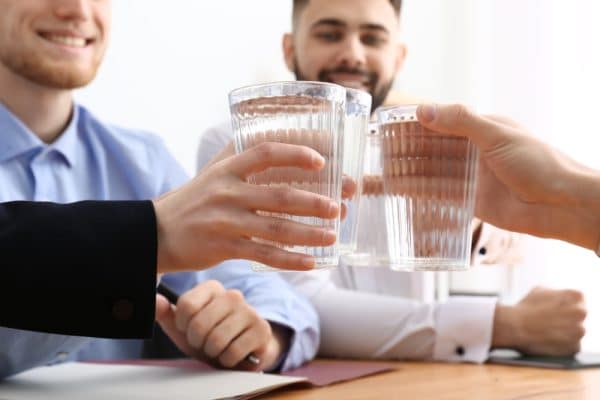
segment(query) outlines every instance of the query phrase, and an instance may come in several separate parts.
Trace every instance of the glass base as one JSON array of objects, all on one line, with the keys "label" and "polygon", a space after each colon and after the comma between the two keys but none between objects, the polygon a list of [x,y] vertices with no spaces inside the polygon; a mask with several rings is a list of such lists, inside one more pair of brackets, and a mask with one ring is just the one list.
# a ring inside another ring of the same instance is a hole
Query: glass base
[{"label": "glass base", "polygon": [[338,251],[340,255],[341,256],[353,253],[356,251],[357,247],[357,245],[355,244],[338,244]]},{"label": "glass base", "polygon": [[346,266],[355,267],[386,267],[388,263],[388,260],[379,259],[370,253],[352,253],[350,254],[345,254],[340,256],[340,263]]},{"label": "glass base", "polygon": [[405,258],[403,259],[398,259],[390,260],[388,266],[391,269],[395,271],[465,271],[470,268],[470,264],[468,261],[443,258]]},{"label": "glass base", "polygon": [[[324,257],[316,257],[316,264],[314,268],[306,271],[309,271],[327,269],[337,267],[339,262],[339,256],[328,256]],[[277,268],[260,263],[256,262],[251,262],[251,269],[256,272],[303,272],[305,271],[295,270],[294,271]]]}]

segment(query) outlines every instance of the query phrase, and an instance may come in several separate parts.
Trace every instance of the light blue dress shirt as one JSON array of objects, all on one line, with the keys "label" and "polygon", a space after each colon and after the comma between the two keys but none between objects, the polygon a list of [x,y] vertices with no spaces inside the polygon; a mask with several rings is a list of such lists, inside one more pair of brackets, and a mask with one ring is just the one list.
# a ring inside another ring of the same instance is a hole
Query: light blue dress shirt
[{"label": "light blue dress shirt", "polygon": [[[128,200],[151,199],[186,182],[188,178],[176,161],[168,152],[161,139],[151,133],[121,128],[101,122],[82,106],[75,106],[69,125],[56,141],[49,145],[44,143],[0,102],[0,201],[29,200],[65,203],[83,200]],[[233,260],[206,271],[172,274],[162,277],[171,287],[181,292],[209,279],[216,279],[229,288],[236,288],[243,292],[247,300],[263,318],[290,328],[292,332],[291,346],[282,365],[283,370],[294,368],[315,356],[319,342],[318,317],[312,305],[275,274],[254,273],[246,261]],[[141,358],[143,340],[122,340],[76,337],[17,330],[0,327],[0,378],[37,366],[69,360]],[[23,288],[24,298],[28,288]]]}]

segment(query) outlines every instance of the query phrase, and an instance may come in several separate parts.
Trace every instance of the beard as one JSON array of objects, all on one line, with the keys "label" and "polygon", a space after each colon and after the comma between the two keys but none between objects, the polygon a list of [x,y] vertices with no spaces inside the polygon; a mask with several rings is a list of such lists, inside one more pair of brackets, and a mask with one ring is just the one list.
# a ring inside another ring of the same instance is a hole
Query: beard
[{"label": "beard", "polygon": [[[334,83],[330,76],[332,73],[346,73],[350,74],[361,75],[366,78],[369,89],[368,92],[372,97],[372,103],[371,114],[383,104],[389,93],[393,84],[393,78],[387,82],[380,83],[380,79],[378,74],[359,69],[355,69],[344,67],[339,67],[334,69],[324,69],[320,71],[317,77],[317,80],[323,82]],[[297,80],[305,81],[310,80],[300,70],[296,62],[294,68],[294,74]]]},{"label": "beard", "polygon": [[13,73],[39,85],[55,89],[62,89],[69,90],[79,88],[85,86],[91,82],[95,77],[102,60],[102,54],[96,56],[89,67],[83,69],[75,68],[65,63],[61,65],[48,60],[32,51],[24,50],[20,50],[10,46],[0,46],[0,63]]}]

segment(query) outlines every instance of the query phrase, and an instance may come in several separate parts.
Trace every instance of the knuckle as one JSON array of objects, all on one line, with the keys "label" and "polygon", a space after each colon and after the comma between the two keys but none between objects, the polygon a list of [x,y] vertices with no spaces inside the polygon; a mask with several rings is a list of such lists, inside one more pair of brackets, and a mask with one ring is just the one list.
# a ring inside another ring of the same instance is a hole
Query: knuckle
[{"label": "knuckle", "polygon": [[268,142],[263,142],[252,148],[255,154],[258,159],[268,161],[273,159],[275,152],[275,144]]},{"label": "knuckle", "polygon": [[213,216],[211,220],[210,226],[211,226],[213,232],[219,232],[217,233],[227,232],[230,230],[233,224],[230,216],[225,213],[219,213]]},{"label": "knuckle", "polygon": [[233,342],[228,348],[219,358],[219,362],[224,366],[228,368],[232,368],[237,364],[238,360],[240,360],[244,357],[241,346],[237,342]]},{"label": "knuckle", "polygon": [[221,282],[220,282],[216,280],[209,280],[204,283],[206,289],[216,293],[221,293],[225,291],[225,289]]},{"label": "knuckle", "polygon": [[566,292],[566,295],[574,302],[582,302],[584,298],[584,296],[582,292],[577,290],[572,289],[568,289]]},{"label": "knuckle", "polygon": [[470,111],[465,105],[461,104],[454,104],[450,106],[449,107],[449,114],[454,122],[460,122],[466,119],[467,119],[470,114]]},{"label": "knuckle", "polygon": [[209,337],[206,342],[203,348],[205,354],[212,358],[216,357],[222,353],[225,348],[226,348],[227,344],[222,337],[219,336],[215,337]]},{"label": "knuckle", "polygon": [[236,364],[233,357],[229,355],[229,351],[227,353],[220,356],[219,359],[219,363],[224,367],[229,369],[235,367]]},{"label": "knuckle", "polygon": [[291,188],[287,187],[283,188],[277,188],[277,190],[273,190],[273,197],[279,206],[283,207],[288,206],[291,202],[292,195],[291,194]]},{"label": "knuckle", "polygon": [[194,303],[191,297],[185,295],[180,297],[177,303],[176,312],[178,318],[182,321],[186,321],[193,316],[195,309]]},{"label": "knuckle", "polygon": [[265,320],[260,317],[260,316],[256,315],[257,319],[258,319],[256,323],[257,329],[261,336],[266,337],[270,337],[272,334],[272,330],[270,324]]},{"label": "knuckle", "polygon": [[272,259],[274,255],[274,251],[265,246],[260,245],[256,245],[252,251],[253,256],[254,254],[254,259],[260,262],[266,262]]},{"label": "knuckle", "polygon": [[313,204],[314,209],[322,213],[329,212],[329,202],[325,199],[319,196],[315,196]]},{"label": "knuckle", "polygon": [[244,297],[243,293],[239,290],[235,289],[228,289],[226,293],[227,299],[232,302],[232,303],[237,304],[244,302]]},{"label": "knuckle", "polygon": [[283,220],[280,220],[274,219],[270,221],[269,221],[267,225],[267,230],[276,236],[278,236],[283,235],[286,231],[285,225]]},{"label": "knuckle", "polygon": [[217,188],[213,189],[211,195],[214,202],[218,204],[229,203],[237,197],[235,190],[231,186],[227,185],[221,185]]},{"label": "knuckle", "polygon": [[205,333],[208,327],[205,323],[204,318],[195,318],[190,321],[190,322],[188,326],[188,332],[189,332],[199,337],[204,337],[204,333]]},{"label": "knuckle", "polygon": [[574,314],[574,315],[577,320],[582,321],[586,319],[588,313],[586,309],[583,307],[579,307],[575,309]]}]

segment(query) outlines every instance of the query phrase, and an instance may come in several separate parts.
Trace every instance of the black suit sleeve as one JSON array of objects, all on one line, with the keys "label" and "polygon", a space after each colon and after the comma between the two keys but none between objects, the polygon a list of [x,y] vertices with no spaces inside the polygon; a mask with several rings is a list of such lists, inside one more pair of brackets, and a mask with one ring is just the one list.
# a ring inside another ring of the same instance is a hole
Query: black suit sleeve
[{"label": "black suit sleeve", "polygon": [[151,336],[155,309],[157,239],[155,209],[150,201],[88,201],[61,205],[50,203],[16,202],[0,204],[0,269],[1,273],[0,306],[0,326],[59,334],[114,338],[141,338]]}]

